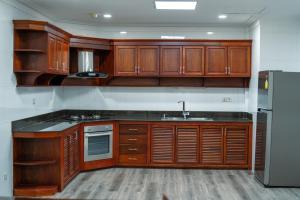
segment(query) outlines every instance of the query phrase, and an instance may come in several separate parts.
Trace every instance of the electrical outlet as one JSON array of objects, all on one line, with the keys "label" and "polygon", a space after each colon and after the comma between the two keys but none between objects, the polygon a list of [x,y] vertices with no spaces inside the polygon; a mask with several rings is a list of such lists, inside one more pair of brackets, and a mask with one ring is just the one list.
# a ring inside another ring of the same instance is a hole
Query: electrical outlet
[{"label": "electrical outlet", "polygon": [[8,180],[8,176],[5,172],[3,175],[3,180],[6,181]]},{"label": "electrical outlet", "polygon": [[35,105],[36,103],[36,99],[34,97],[32,100],[32,105]]},{"label": "electrical outlet", "polygon": [[232,102],[232,99],[229,97],[225,97],[222,99],[224,100],[222,101],[227,103],[228,102]]}]

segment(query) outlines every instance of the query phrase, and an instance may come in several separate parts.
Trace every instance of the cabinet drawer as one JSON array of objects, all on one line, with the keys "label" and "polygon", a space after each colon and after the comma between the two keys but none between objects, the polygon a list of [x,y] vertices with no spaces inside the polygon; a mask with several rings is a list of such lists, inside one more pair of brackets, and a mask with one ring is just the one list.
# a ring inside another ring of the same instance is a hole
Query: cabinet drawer
[{"label": "cabinet drawer", "polygon": [[147,144],[147,136],[145,135],[120,135],[120,144]]},{"label": "cabinet drawer", "polygon": [[143,145],[133,144],[122,144],[124,145],[120,145],[120,154],[137,154],[146,153],[147,151],[147,145],[141,144]]},{"label": "cabinet drawer", "polygon": [[142,134],[146,134],[148,130],[148,129],[147,125],[135,124],[137,125],[129,125],[125,124],[127,125],[120,125],[119,129],[120,134],[137,135]]},{"label": "cabinet drawer", "polygon": [[146,154],[124,154],[119,156],[119,162],[123,164],[146,164],[147,158],[146,159]]}]

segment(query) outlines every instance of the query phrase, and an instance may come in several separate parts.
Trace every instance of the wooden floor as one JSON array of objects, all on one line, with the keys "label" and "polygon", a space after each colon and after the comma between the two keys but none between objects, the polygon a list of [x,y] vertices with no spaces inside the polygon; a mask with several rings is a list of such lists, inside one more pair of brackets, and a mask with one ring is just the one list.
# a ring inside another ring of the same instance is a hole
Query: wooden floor
[{"label": "wooden floor", "polygon": [[300,199],[300,188],[264,188],[261,184],[257,182],[253,176],[248,174],[248,171],[236,170],[221,170],[173,169],[143,169],[121,168],[113,168],[111,169],[99,170],[90,172],[82,173],[73,180],[62,193],[58,193],[54,196],[49,198],[70,199],[88,199],[111,200],[161,200],[163,195],[167,196],[169,200],[259,200],[293,200]]}]

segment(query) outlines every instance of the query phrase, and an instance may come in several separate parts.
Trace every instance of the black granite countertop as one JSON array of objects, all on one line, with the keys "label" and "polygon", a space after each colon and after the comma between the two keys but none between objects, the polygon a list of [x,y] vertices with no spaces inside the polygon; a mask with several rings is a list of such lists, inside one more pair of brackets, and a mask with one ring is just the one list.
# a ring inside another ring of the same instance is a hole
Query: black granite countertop
[{"label": "black granite countertop", "polygon": [[[32,117],[15,121],[12,122],[12,132],[41,132],[41,133],[50,131],[59,132],[84,122],[117,121],[138,121],[165,122],[169,121],[174,122],[252,122],[252,115],[248,113],[244,112],[207,112],[191,111],[188,120],[182,119],[182,111],[138,111],[96,110],[62,110],[58,111],[49,113]],[[70,115],[81,115],[83,114],[88,115],[95,114],[100,115],[102,119],[94,120],[74,121],[70,120]],[[164,114],[166,115],[166,118],[163,118]]]}]

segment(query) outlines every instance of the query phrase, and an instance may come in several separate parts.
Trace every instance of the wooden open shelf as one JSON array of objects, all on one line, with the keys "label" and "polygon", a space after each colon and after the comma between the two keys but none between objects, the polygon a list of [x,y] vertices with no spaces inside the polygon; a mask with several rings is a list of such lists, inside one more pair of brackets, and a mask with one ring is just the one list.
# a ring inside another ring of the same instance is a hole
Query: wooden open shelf
[{"label": "wooden open shelf", "polygon": [[21,185],[14,188],[14,195],[17,196],[46,196],[55,194],[58,190],[58,186],[56,185]]},{"label": "wooden open shelf", "polygon": [[56,164],[57,161],[55,160],[37,160],[33,161],[18,161],[14,162],[14,165],[21,166],[36,166],[47,165]]}]

